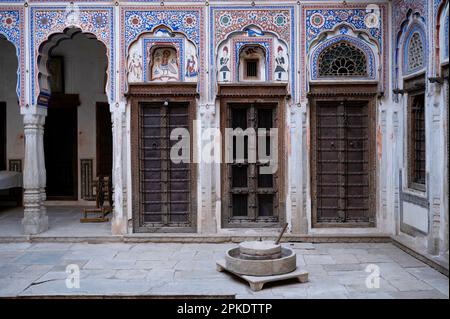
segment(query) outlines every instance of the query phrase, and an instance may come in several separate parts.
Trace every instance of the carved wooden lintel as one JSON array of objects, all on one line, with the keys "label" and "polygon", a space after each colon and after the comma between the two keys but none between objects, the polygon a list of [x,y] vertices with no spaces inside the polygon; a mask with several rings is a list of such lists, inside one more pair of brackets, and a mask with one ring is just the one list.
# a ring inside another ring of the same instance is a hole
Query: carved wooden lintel
[{"label": "carved wooden lintel", "polygon": [[418,90],[421,90],[425,88],[425,75],[423,74],[420,75],[416,77],[410,78],[404,81],[404,89],[406,92]]},{"label": "carved wooden lintel", "polygon": [[279,98],[284,97],[288,98],[289,96],[287,90],[287,84],[283,83],[268,83],[250,82],[248,83],[241,83],[219,84],[218,97],[244,97],[248,98],[255,97],[260,98],[277,97]]},{"label": "carved wooden lintel", "polygon": [[377,83],[357,83],[350,85],[347,83],[332,82],[334,83],[317,83],[311,84],[310,91],[308,94],[308,97],[317,97],[348,96],[370,96],[375,96],[379,94],[378,87]]},{"label": "carved wooden lintel", "polygon": [[197,83],[191,82],[168,82],[164,83],[144,83],[130,84],[129,89],[125,96],[141,96],[152,97],[150,96],[164,97],[183,96],[198,97],[197,87]]}]

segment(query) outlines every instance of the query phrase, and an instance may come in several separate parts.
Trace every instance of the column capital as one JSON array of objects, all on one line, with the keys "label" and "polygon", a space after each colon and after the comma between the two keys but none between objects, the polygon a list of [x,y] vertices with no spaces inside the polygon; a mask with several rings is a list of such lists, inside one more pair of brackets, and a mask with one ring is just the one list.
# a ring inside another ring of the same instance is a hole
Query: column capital
[{"label": "column capital", "polygon": [[204,104],[199,104],[199,107],[200,115],[204,116],[205,115],[210,115],[214,116],[215,114],[215,104],[213,103],[202,103]]},{"label": "column capital", "polygon": [[112,101],[114,102],[110,103],[110,112],[115,114],[120,113],[125,113],[126,109],[127,102],[125,101]]},{"label": "column capital", "polygon": [[34,113],[27,113],[23,114],[23,121],[24,127],[25,129],[30,128],[34,128],[32,127],[38,128],[44,125],[45,121],[45,117],[46,115]]}]

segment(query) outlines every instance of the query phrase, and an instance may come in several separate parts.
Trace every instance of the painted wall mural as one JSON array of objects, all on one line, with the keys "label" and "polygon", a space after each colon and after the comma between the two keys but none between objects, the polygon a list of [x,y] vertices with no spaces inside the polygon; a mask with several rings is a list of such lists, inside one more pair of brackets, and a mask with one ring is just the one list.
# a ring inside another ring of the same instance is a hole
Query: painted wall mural
[{"label": "painted wall mural", "polygon": [[209,53],[210,59],[210,64],[215,66],[211,76],[210,91],[214,92],[215,82],[228,82],[237,81],[243,77],[239,75],[239,52],[242,47],[252,45],[258,45],[265,49],[265,63],[260,70],[268,81],[290,81],[291,94],[295,96],[295,78],[294,69],[290,70],[289,65],[290,59],[295,60],[294,36],[295,32],[294,19],[294,6],[262,6],[250,7],[244,6],[228,7],[210,6],[210,40],[211,44]]},{"label": "painted wall mural", "polygon": [[21,106],[24,106],[25,95],[24,85],[25,87],[25,61],[24,30],[24,14],[23,7],[11,6],[6,7],[0,7],[0,35],[4,36],[9,41],[15,46],[18,60],[17,81],[17,85],[16,90],[19,102]]},{"label": "painted wall mural", "polygon": [[39,54],[39,48],[52,34],[63,33],[65,29],[72,26],[81,29],[83,32],[92,34],[105,45],[108,57],[108,72],[107,92],[110,99],[114,99],[115,88],[114,65],[114,36],[113,27],[114,15],[112,7],[103,7],[91,6],[89,7],[79,7],[79,11],[73,12],[67,10],[67,7],[31,7],[30,12],[31,12],[30,27],[31,41],[30,52],[32,57],[31,66],[32,74],[31,79],[32,83],[31,100],[33,104],[37,101],[37,98],[40,93],[38,78],[39,71],[37,63]]},{"label": "painted wall mural", "polygon": [[135,41],[130,45],[128,56],[128,72],[127,79],[129,83],[156,81],[178,81],[197,82],[198,68],[198,61],[197,50],[194,44],[186,38],[185,34],[170,31],[167,27],[158,27],[152,32],[143,34]]},{"label": "painted wall mural", "polygon": [[[388,70],[382,66],[388,65],[388,44],[386,40],[387,33],[387,8],[385,4],[370,5],[366,3],[359,4],[346,4],[344,9],[341,5],[330,4],[326,5],[303,5],[301,11],[301,21],[304,21],[306,28],[301,29],[301,48],[300,64],[303,83],[301,89],[301,100],[306,102],[306,93],[308,89],[307,56],[310,52],[312,44],[327,40],[327,33],[337,29],[342,34],[347,34],[350,28],[356,36],[355,40],[359,43],[368,42],[363,35],[364,33],[377,44],[377,50],[380,56],[381,63],[380,86],[385,92],[387,90],[388,80]],[[312,70],[316,69],[313,65]]]},{"label": "painted wall mural", "polygon": [[[177,50],[177,79],[195,82],[198,74],[202,84],[204,80],[204,66],[200,54],[204,49],[203,36],[203,10],[198,7],[189,7],[189,9],[178,7],[166,7],[155,10],[141,7],[122,7],[120,15],[121,29],[125,31],[121,36],[121,64],[121,88],[121,95],[127,90],[127,82],[139,82],[137,78],[129,77],[131,73],[125,61],[129,59],[128,66],[131,62],[130,57],[138,60],[141,55],[143,71],[142,81],[158,80],[162,81],[175,80],[174,75],[166,72],[173,67],[173,63],[168,70],[164,65],[162,69],[156,68],[152,70],[164,73],[164,78],[148,72],[152,57],[147,54],[154,45],[173,47]],[[140,37],[146,38],[146,44],[135,44]],[[173,61],[173,51],[169,60]],[[164,56],[162,49],[161,61]]]}]

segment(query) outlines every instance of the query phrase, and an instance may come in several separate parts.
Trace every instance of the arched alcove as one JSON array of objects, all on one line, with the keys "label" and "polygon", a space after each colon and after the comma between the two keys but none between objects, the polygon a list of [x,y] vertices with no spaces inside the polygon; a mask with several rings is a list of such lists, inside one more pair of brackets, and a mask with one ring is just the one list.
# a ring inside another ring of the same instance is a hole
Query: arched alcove
[{"label": "arched alcove", "polygon": [[[37,60],[38,77],[39,95],[45,99],[38,99],[41,101],[46,101],[51,94],[50,79],[51,75],[49,73],[49,57],[52,53],[52,50],[62,42],[62,41],[74,39],[74,37],[80,37],[80,35],[85,38],[97,43],[96,45],[100,46],[104,52],[101,55],[105,57],[106,63],[106,67],[104,71],[104,87],[103,91],[108,95],[109,94],[108,90],[109,84],[108,69],[109,65],[107,48],[103,42],[97,39],[96,35],[89,33],[83,32],[80,28],[66,28],[63,33],[55,33],[49,36],[48,39],[41,44],[38,51],[39,53]],[[111,98],[113,97],[107,96]]]},{"label": "arched alcove", "polygon": [[[272,32],[264,30],[257,26],[253,25],[248,25],[240,30],[231,33],[222,41],[217,45],[216,52],[216,57],[217,73],[216,78],[219,83],[246,81],[276,81],[287,82],[289,78],[289,56],[288,47],[284,41],[280,39],[278,35]],[[244,61],[249,61],[250,69],[254,68],[257,74],[252,76],[247,75],[247,63]]]},{"label": "arched alcove", "polygon": [[157,82],[168,82],[172,81],[187,82],[197,82],[198,78],[198,50],[194,43],[188,39],[184,33],[172,31],[169,27],[161,25],[156,27],[151,31],[140,34],[129,46],[127,60],[127,83]]},{"label": "arched alcove", "polygon": [[268,68],[267,58],[267,54],[266,49],[262,46],[258,44],[248,44],[241,47],[239,51],[238,74],[238,81],[264,81],[268,80],[267,68]]},{"label": "arched alcove", "polygon": [[422,70],[426,67],[427,61],[426,42],[426,38],[424,29],[419,23],[414,23],[409,27],[407,33],[406,31],[404,42],[402,48],[403,53],[402,56],[402,75],[405,76]]},{"label": "arched alcove", "polygon": [[95,35],[83,32],[77,28],[70,28],[61,33],[52,34],[39,48],[38,64],[39,96],[38,103],[46,107],[47,111],[44,129],[44,155],[46,171],[46,192],[48,200],[93,201],[95,197],[95,179],[102,177],[112,178],[112,129],[107,87],[108,77],[108,60],[107,49],[104,43],[98,40]]}]

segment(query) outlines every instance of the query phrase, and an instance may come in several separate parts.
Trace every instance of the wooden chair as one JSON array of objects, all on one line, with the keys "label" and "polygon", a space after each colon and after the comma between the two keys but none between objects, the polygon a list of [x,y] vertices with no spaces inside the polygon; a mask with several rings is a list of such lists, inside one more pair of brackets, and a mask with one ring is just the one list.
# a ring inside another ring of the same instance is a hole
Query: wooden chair
[{"label": "wooden chair", "polygon": [[[112,195],[112,182],[110,177],[106,176],[99,176],[96,182],[96,208],[87,208],[83,210],[84,217],[80,219],[80,223],[97,222],[105,222],[109,221],[109,217],[105,217],[112,211],[113,204]],[[94,214],[96,217],[88,217],[89,214]],[[109,206],[105,206],[106,199],[109,203]]]}]

